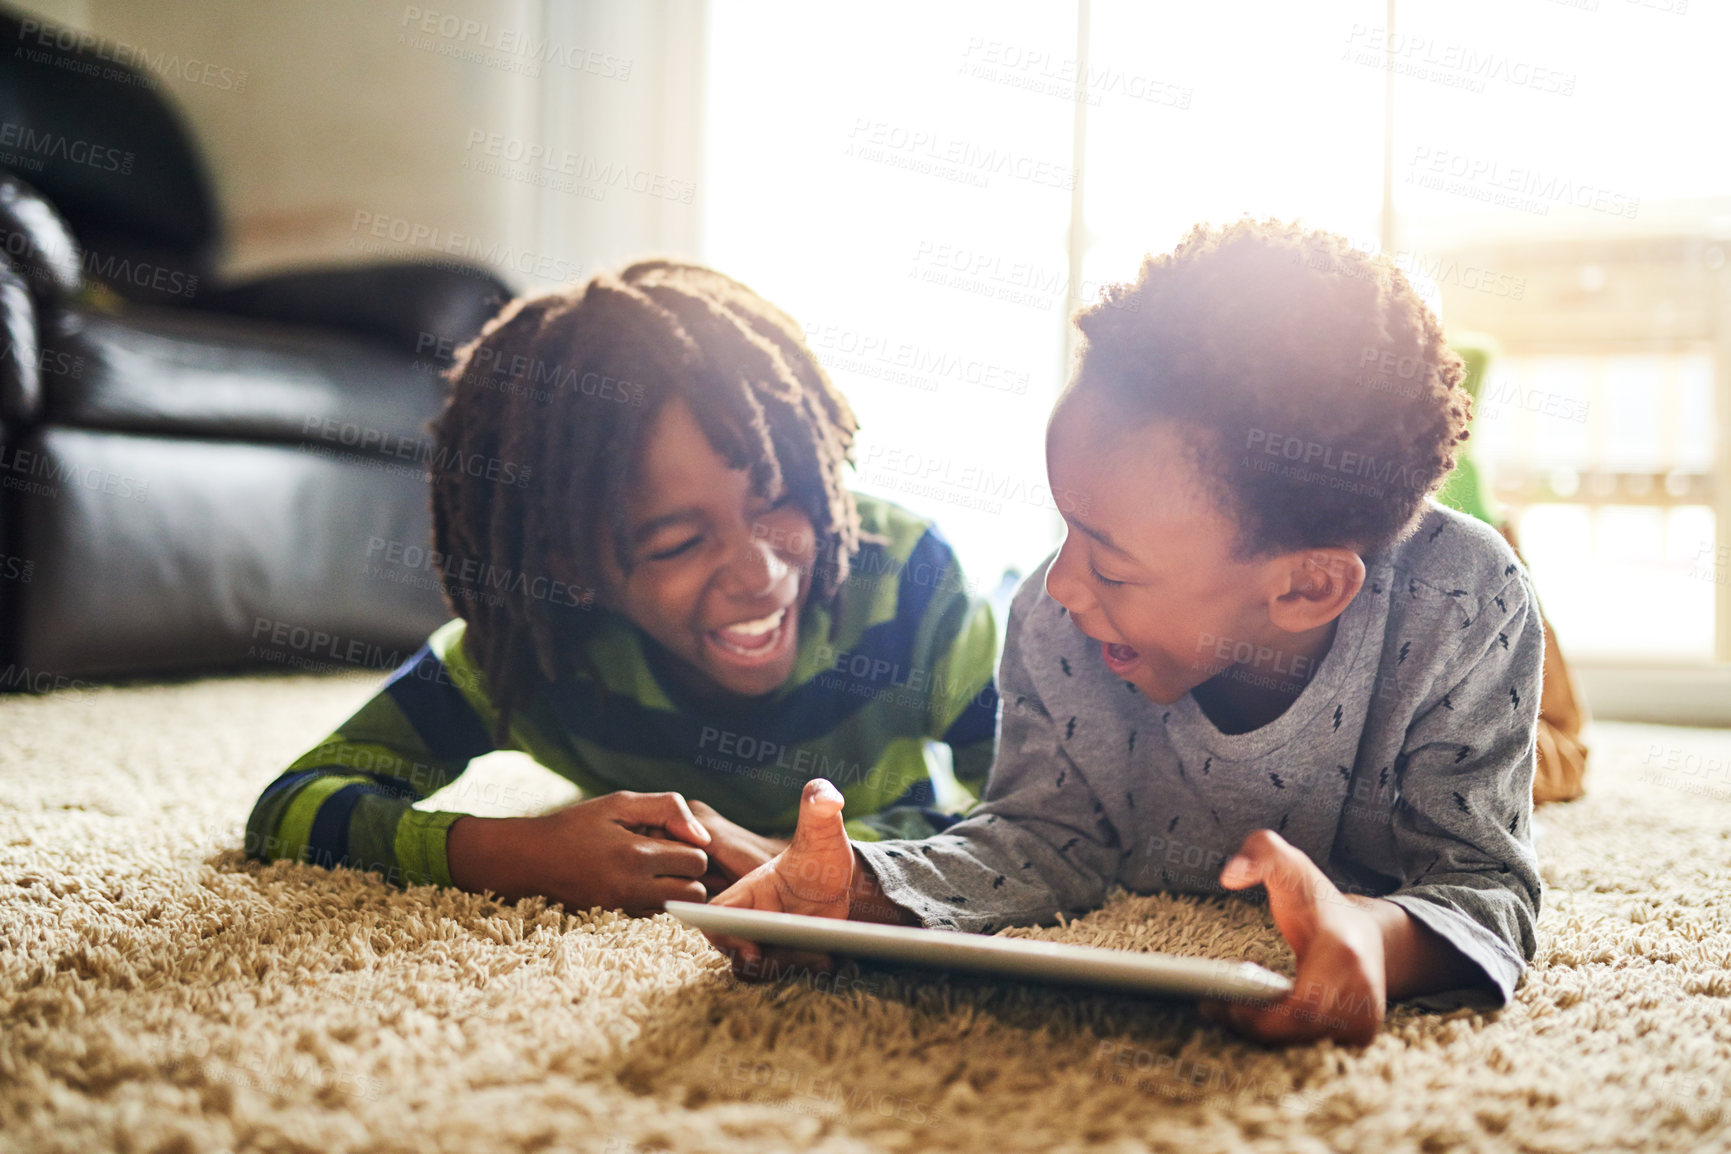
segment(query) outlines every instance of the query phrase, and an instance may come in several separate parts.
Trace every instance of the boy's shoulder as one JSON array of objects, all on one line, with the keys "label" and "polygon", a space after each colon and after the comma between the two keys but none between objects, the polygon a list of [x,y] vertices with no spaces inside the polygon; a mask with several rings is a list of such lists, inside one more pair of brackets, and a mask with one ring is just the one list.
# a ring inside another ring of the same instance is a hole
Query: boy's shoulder
[{"label": "boy's shoulder", "polygon": [[1480,519],[1430,501],[1414,532],[1380,555],[1367,559],[1367,570],[1387,569],[1396,583],[1406,588],[1414,598],[1422,591],[1456,601],[1467,599],[1476,604],[1494,597],[1512,582],[1526,582],[1526,569],[1500,532]]},{"label": "boy's shoulder", "polygon": [[934,521],[880,497],[854,493],[860,520],[861,544],[851,560],[849,587],[860,584],[879,590],[876,595],[898,600],[909,588],[926,591],[915,600],[925,603],[936,593],[964,593],[973,598],[975,591],[964,573],[953,547]]},{"label": "boy's shoulder", "polygon": [[427,638],[426,647],[442,668],[437,677],[457,687],[476,705],[491,710],[490,699],[485,686],[485,674],[471,653],[468,641],[468,621],[457,615],[438,628]]},{"label": "boy's shoulder", "polygon": [[908,557],[928,534],[942,544],[946,552],[950,549],[935,522],[886,499],[856,491],[852,494],[859,515],[863,549],[878,548],[900,558]]},{"label": "boy's shoulder", "polygon": [[955,603],[975,598],[952,547],[932,521],[882,498],[854,493],[860,517],[861,544],[850,560],[848,573],[837,602],[839,637],[856,637],[872,626],[899,620],[911,635],[922,630],[928,618],[954,611]]}]

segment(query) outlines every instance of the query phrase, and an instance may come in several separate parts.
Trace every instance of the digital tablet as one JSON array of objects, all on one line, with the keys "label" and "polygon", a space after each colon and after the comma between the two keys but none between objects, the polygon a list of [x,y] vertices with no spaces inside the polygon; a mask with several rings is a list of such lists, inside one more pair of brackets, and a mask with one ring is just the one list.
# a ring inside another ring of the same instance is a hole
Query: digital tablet
[{"label": "digital tablet", "polygon": [[1085,986],[1158,997],[1211,998],[1244,1001],[1276,1001],[1291,992],[1290,980],[1254,963],[1125,950],[770,912],[670,900],[664,908],[674,917],[701,930],[728,935],[757,943],[934,969],[971,972],[1026,981]]}]

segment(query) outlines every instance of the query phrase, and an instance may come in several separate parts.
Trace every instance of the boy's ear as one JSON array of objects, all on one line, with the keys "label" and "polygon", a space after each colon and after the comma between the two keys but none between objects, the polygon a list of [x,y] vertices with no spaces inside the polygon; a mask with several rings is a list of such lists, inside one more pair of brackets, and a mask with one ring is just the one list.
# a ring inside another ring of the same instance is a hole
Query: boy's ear
[{"label": "boy's ear", "polygon": [[1281,558],[1282,587],[1269,602],[1270,620],[1285,631],[1297,633],[1320,627],[1337,618],[1346,608],[1364,585],[1367,573],[1362,558],[1352,549],[1330,547],[1290,553]]}]

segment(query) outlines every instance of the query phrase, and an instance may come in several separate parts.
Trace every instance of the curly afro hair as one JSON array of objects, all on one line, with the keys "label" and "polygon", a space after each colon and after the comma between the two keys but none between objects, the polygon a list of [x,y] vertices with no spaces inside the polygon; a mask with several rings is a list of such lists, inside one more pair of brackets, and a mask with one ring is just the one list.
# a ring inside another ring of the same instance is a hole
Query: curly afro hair
[{"label": "curly afro hair", "polygon": [[1460,386],[1464,363],[1445,343],[1440,324],[1399,269],[1386,259],[1353,248],[1341,237],[1287,223],[1246,219],[1223,228],[1195,227],[1171,254],[1146,257],[1134,282],[1112,286],[1074,318],[1084,340],[1069,393],[1099,398],[1130,425],[1160,419],[1180,422],[1195,434],[1196,463],[1221,507],[1238,525],[1235,555],[1244,561],[1306,548],[1347,547],[1369,557],[1398,542],[1415,527],[1426,501],[1453,468],[1470,419],[1471,399]]},{"label": "curly afro hair", "polygon": [[[849,406],[807,348],[799,325],[748,288],[706,266],[653,259],[597,275],[585,284],[511,302],[456,354],[447,409],[437,421],[432,496],[435,547],[445,560],[446,596],[468,625],[466,640],[497,708],[499,734],[539,686],[585,668],[586,640],[595,627],[594,592],[604,582],[596,551],[609,548],[623,571],[632,569],[625,519],[626,497],[647,431],[663,405],[676,396],[688,404],[712,446],[730,467],[748,470],[753,493],[766,497],[787,493],[811,517],[821,555],[836,560],[814,574],[813,601],[832,601],[842,586],[862,532],[847,480],[857,423]],[[517,483],[501,483],[466,464],[477,460],[510,462]]]}]

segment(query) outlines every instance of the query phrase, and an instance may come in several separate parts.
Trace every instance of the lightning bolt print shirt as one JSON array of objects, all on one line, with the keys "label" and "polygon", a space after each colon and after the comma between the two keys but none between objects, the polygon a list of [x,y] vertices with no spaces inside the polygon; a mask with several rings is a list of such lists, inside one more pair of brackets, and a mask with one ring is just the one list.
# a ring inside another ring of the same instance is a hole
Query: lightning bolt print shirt
[{"label": "lightning bolt print shirt", "polygon": [[1309,856],[1343,891],[1387,897],[1457,948],[1482,972],[1478,987],[1430,1000],[1435,1005],[1506,1002],[1532,956],[1542,888],[1531,833],[1531,794],[1544,637],[1527,572],[1494,529],[1433,503],[1412,536],[1367,562],[1367,581],[1340,618],[1332,645],[1299,697],[1274,721],[1246,733],[1222,734],[1188,693],[1170,706],[1155,703],[1115,676],[1044,588],[1045,565],[1023,584],[1012,606],[999,673],[998,749],[984,798],[965,820],[928,839],[858,845],[889,898],[917,914],[928,927],[988,932],[1010,925],[1039,923],[1099,906],[1112,889],[1223,894],[1217,874],[1250,832],[1271,828]]}]

